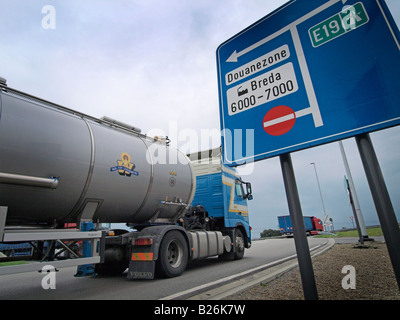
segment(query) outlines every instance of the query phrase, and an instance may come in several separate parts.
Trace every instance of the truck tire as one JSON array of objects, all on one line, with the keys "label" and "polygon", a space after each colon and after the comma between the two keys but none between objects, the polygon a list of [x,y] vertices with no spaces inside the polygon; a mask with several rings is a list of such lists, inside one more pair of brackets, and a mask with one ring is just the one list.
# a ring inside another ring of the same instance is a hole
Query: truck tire
[{"label": "truck tire", "polygon": [[156,271],[159,276],[166,277],[175,277],[181,275],[185,269],[187,264],[188,258],[188,249],[186,241],[184,237],[181,232],[174,230],[167,233],[162,240],[160,248],[156,267]]},{"label": "truck tire", "polygon": [[235,260],[239,260],[243,258],[245,249],[245,242],[244,237],[240,229],[238,228],[236,228],[235,233],[235,246],[236,248],[234,258]]}]

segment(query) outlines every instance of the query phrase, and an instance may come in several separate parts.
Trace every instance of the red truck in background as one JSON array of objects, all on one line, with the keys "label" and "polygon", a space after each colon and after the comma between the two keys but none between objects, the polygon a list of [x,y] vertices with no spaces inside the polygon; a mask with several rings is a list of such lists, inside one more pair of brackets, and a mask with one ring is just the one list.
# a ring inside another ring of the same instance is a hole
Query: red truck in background
[{"label": "red truck in background", "polygon": [[[323,225],[321,220],[313,216],[304,216],[304,221],[306,233],[310,235],[315,235],[319,233],[321,231],[323,231]],[[291,220],[289,215],[285,216],[278,216],[279,227],[280,231],[282,234],[291,235],[293,234],[293,229]]]}]

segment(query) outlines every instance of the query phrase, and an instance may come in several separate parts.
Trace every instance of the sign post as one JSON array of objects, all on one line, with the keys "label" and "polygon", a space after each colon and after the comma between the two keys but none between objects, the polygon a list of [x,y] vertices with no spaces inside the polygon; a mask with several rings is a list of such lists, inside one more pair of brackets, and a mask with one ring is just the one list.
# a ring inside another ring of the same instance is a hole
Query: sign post
[{"label": "sign post", "polygon": [[400,289],[400,232],[393,207],[389,195],[378,160],[373,147],[369,134],[363,134],[355,137],[370,188],[381,226],[387,246],[392,264],[399,289]]},{"label": "sign post", "polygon": [[342,156],[345,169],[347,177],[346,182],[350,198],[350,201],[352,205],[356,220],[360,228],[361,233],[361,237],[366,240],[371,240],[368,235],[363,216],[361,210],[353,180],[348,162],[342,141],[339,141],[339,145]]},{"label": "sign post", "polygon": [[354,199],[352,190],[351,190],[349,181],[345,175],[345,179],[346,187],[348,192],[350,204],[352,208],[353,212],[353,217],[351,217],[352,222],[354,217],[356,222],[357,232],[358,232],[360,245],[363,246],[364,244],[364,238],[361,229],[360,224],[355,207]]},{"label": "sign post", "polygon": [[290,217],[292,222],[294,239],[302,282],[304,297],[307,300],[318,300],[318,295],[315,280],[312,264],[306,233],[302,211],[293,168],[290,154],[280,155],[280,159],[284,183],[289,207]]}]

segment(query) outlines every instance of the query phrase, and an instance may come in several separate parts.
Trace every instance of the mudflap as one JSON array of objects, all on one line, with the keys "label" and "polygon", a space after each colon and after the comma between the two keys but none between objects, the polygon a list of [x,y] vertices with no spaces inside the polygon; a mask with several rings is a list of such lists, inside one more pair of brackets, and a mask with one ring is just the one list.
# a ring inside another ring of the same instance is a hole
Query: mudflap
[{"label": "mudflap", "polygon": [[129,266],[128,274],[127,278],[130,279],[154,279],[155,271],[155,261],[130,261]]}]

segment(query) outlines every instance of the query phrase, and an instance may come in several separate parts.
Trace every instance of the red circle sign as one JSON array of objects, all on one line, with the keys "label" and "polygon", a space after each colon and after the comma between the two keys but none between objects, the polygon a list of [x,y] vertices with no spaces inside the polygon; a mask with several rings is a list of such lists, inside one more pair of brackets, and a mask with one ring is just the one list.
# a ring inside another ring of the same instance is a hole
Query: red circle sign
[{"label": "red circle sign", "polygon": [[273,108],[266,113],[263,119],[263,127],[266,132],[271,135],[276,136],[282,135],[286,133],[291,130],[295,123],[296,117],[295,112],[291,108],[287,106],[282,105]]}]

